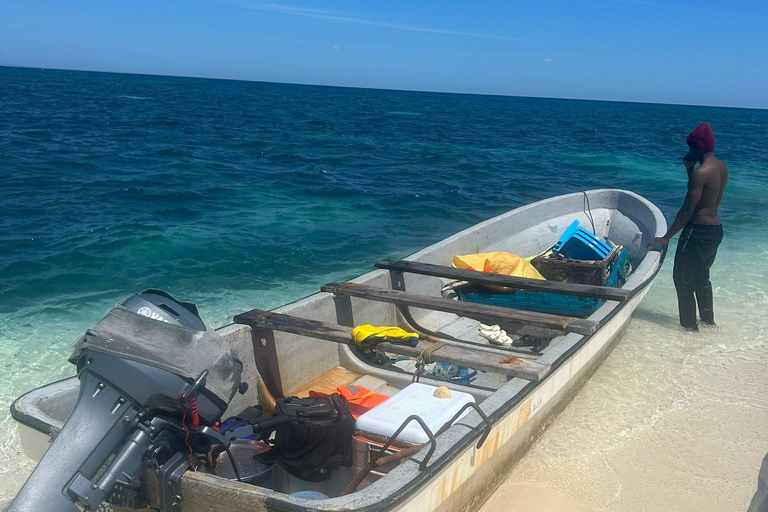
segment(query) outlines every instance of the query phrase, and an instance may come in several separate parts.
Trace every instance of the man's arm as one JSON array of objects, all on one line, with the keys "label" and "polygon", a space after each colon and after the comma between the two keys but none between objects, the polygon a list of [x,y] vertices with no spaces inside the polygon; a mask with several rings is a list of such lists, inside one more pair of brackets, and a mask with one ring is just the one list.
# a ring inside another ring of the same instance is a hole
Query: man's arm
[{"label": "man's arm", "polygon": [[680,231],[686,224],[692,216],[699,201],[706,181],[700,167],[691,172],[688,182],[688,190],[684,202],[671,226],[663,237],[654,239],[648,246],[648,249],[655,245],[667,246],[672,237]]}]

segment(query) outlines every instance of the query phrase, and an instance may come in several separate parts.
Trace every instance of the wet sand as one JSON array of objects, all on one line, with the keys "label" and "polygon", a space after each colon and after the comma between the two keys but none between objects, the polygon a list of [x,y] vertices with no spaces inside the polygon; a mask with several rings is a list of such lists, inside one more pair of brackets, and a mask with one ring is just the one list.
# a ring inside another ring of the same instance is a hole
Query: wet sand
[{"label": "wet sand", "polygon": [[[756,488],[759,467],[768,449],[768,345],[766,341],[765,294],[762,290],[751,294],[749,308],[743,295],[718,288],[714,291],[720,308],[719,327],[689,334],[678,328],[670,261],[644,301],[622,341],[584,387],[484,505],[480,512],[503,510],[519,512],[586,511],[634,512],[647,511],[711,512],[745,511]],[[713,280],[726,277],[724,264]],[[739,284],[731,282],[728,288],[737,289]]]}]

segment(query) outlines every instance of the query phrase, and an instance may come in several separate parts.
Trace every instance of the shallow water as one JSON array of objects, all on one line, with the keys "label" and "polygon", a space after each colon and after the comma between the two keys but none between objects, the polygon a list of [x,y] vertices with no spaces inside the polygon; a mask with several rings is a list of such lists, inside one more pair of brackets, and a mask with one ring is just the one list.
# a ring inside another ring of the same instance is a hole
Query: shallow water
[{"label": "shallow water", "polygon": [[403,256],[488,217],[551,195],[604,186],[626,187],[655,201],[670,218],[683,197],[685,178],[680,162],[686,133],[700,121],[711,121],[718,137],[718,153],[731,168],[731,181],[722,209],[726,237],[713,272],[719,329],[690,336],[677,328],[670,259],[616,350],[510,477],[507,502],[540,495],[533,510],[558,510],[557,499],[593,510],[743,510],[753,489],[760,460],[768,450],[766,400],[766,320],[768,179],[768,111],[381,91],[176,78],[0,68],[0,363],[6,369],[0,387],[0,505],[10,500],[32,466],[21,454],[13,423],[5,410],[22,392],[73,373],[66,359],[76,339],[122,297],[147,287],[159,287],[199,304],[206,322],[219,326],[244,309],[273,307],[316,291],[324,282],[358,275],[382,257]]},{"label": "shallow water", "polygon": [[748,309],[745,300],[718,284],[729,281],[727,265],[751,265],[724,250],[713,274],[719,315],[719,327],[691,334],[678,328],[670,266],[657,279],[618,346],[484,506],[482,512],[504,509],[537,512],[556,510],[621,512],[669,510],[690,512],[745,511],[757,484],[757,472],[768,448],[768,379],[768,345],[766,338],[768,323],[763,314],[768,308],[766,297],[754,293]]}]

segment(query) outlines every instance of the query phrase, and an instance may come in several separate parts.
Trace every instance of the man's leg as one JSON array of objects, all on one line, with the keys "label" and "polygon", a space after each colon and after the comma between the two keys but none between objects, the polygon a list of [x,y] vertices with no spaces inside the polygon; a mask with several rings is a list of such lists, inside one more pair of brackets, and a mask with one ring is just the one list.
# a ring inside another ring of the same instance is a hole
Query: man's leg
[{"label": "man's leg", "polygon": [[695,295],[698,306],[700,316],[703,323],[711,325],[715,325],[713,306],[713,296],[711,283],[707,276],[706,283],[698,287],[695,291]]},{"label": "man's leg", "polygon": [[680,323],[683,327],[693,330],[698,329],[696,313],[696,305],[694,294],[696,278],[699,268],[699,260],[696,254],[695,248],[688,243],[692,229],[685,227],[679,239],[675,257],[673,273],[673,277],[678,296],[678,300]]},{"label": "man's leg", "polygon": [[695,293],[699,311],[702,322],[712,325],[715,325],[713,306],[713,298],[712,287],[710,279],[710,269],[715,259],[718,247],[722,239],[722,229],[719,227],[706,228],[706,230],[698,229],[694,229],[690,242],[695,244],[701,263],[700,269],[695,278],[696,284]]}]

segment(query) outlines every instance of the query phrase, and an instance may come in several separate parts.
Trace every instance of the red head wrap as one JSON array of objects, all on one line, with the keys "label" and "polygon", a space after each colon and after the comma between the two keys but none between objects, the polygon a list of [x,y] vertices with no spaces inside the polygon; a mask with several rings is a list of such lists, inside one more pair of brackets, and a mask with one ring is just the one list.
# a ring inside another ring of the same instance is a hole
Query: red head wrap
[{"label": "red head wrap", "polygon": [[687,143],[689,147],[706,153],[714,150],[715,146],[715,138],[711,126],[707,123],[702,123],[693,130],[687,137]]}]

